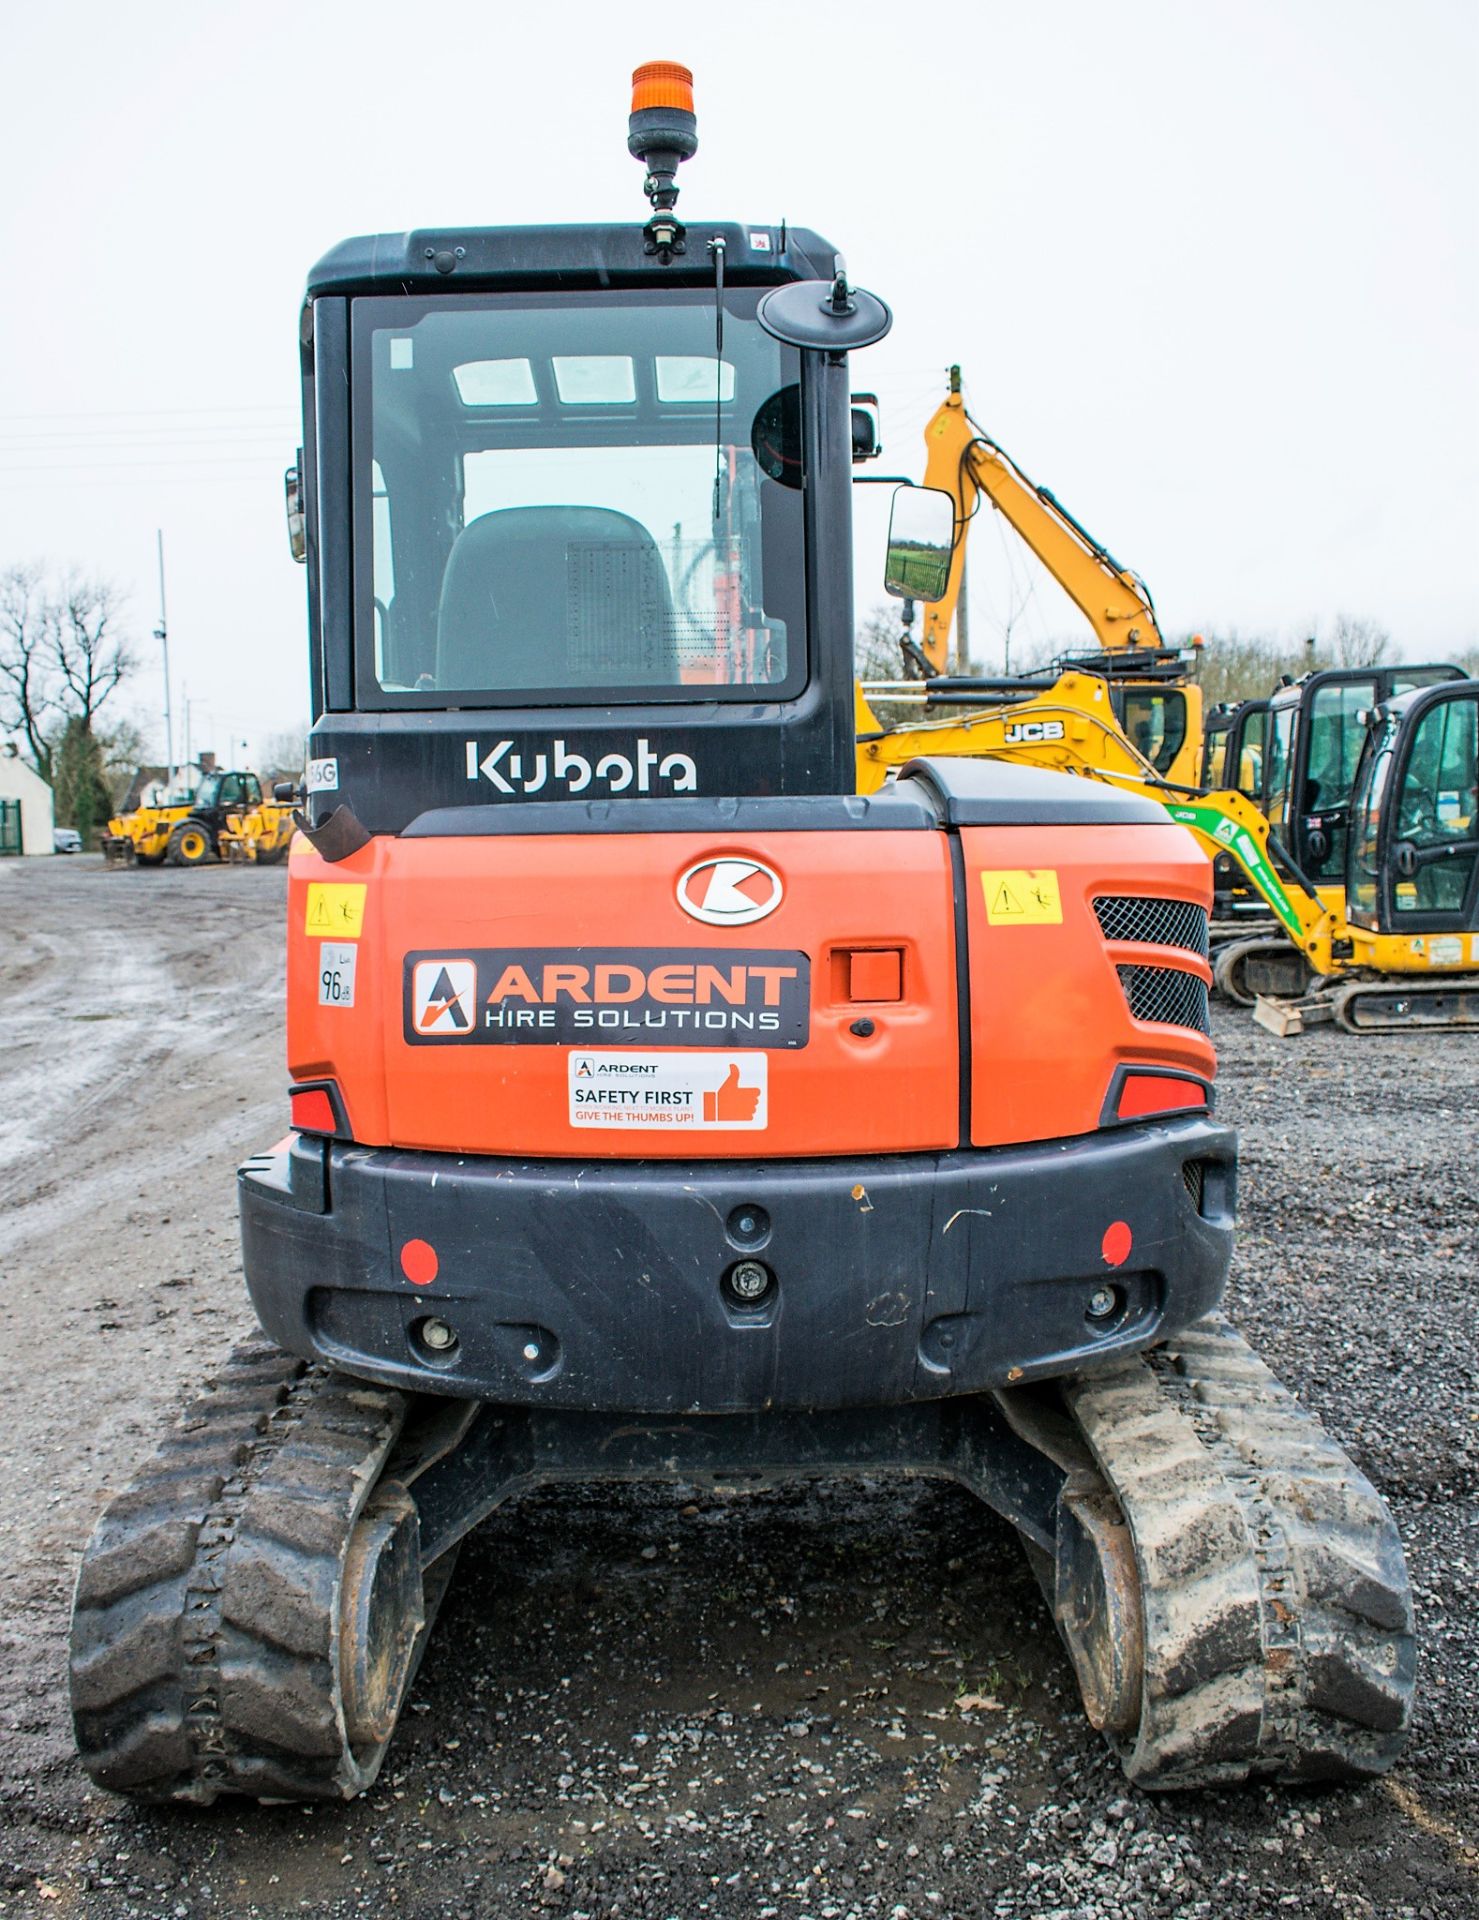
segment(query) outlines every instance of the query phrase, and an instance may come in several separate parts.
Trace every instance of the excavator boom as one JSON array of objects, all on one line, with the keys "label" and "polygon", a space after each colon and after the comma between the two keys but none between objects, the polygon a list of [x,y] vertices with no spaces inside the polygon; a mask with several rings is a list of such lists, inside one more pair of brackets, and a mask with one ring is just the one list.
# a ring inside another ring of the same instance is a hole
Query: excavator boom
[{"label": "excavator boom", "polygon": [[1006,519],[1082,612],[1105,652],[1162,648],[1162,640],[1148,588],[1131,570],[1122,566],[1047,490],[1030,480],[1009,456],[978,427],[966,410],[958,365],[950,369],[950,389],[925,430],[927,461],[924,484],[952,495],[956,510],[956,532],[947,593],[927,608],[922,649],[934,673],[945,671],[950,634],[964,582],[968,529],[984,496]]}]

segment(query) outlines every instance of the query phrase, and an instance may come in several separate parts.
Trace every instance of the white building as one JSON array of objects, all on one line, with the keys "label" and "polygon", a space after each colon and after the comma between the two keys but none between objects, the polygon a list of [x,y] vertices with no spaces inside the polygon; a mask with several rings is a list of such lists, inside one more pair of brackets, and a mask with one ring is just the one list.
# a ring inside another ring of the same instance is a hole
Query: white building
[{"label": "white building", "polygon": [[52,854],[54,815],[52,788],[20,758],[15,744],[6,742],[0,749],[0,854],[22,853],[27,856]]}]

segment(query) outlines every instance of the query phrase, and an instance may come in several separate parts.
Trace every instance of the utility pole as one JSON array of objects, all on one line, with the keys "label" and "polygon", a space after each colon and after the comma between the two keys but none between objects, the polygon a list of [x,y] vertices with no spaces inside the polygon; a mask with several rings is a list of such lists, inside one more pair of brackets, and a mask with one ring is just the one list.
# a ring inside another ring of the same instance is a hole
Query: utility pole
[{"label": "utility pole", "polygon": [[166,609],[164,555],[162,529],[157,531],[157,542],[160,610],[159,623],[153,635],[161,644],[163,653],[166,741],[166,769],[165,784],[168,796],[172,786],[173,768],[173,738]]}]

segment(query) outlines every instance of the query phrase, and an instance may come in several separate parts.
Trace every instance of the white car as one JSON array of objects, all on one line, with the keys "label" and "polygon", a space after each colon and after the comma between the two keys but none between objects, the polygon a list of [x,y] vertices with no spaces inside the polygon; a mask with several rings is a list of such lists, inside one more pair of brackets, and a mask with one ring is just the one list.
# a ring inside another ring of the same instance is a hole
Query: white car
[{"label": "white car", "polygon": [[80,833],[75,829],[67,827],[58,827],[53,829],[53,851],[57,854],[79,853],[84,849]]}]

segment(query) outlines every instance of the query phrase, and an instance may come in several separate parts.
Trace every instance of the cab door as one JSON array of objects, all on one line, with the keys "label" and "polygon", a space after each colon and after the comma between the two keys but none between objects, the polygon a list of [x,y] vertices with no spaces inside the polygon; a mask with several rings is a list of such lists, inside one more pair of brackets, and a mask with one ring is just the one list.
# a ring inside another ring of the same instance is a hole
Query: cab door
[{"label": "cab door", "polygon": [[1469,682],[1431,700],[1415,718],[1392,795],[1387,884],[1391,931],[1398,933],[1471,932],[1479,928],[1479,728],[1479,689]]}]

